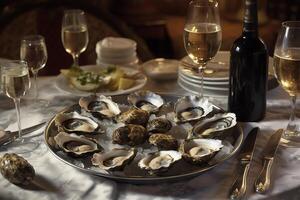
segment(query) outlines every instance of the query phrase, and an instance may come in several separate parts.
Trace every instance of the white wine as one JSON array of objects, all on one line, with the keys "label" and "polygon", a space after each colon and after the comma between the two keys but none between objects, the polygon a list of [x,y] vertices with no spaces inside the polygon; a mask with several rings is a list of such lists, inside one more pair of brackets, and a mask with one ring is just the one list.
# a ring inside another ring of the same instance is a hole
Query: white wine
[{"label": "white wine", "polygon": [[195,62],[199,64],[208,62],[210,60],[215,56],[218,51],[220,47],[222,38],[220,25],[212,23],[198,23],[196,24],[190,24],[185,27],[184,32],[184,42],[186,50],[190,58]]},{"label": "white wine", "polygon": [[277,55],[275,51],[274,58],[274,68],[277,79],[285,91],[287,91],[291,96],[295,96],[300,93],[300,48],[296,49],[295,47],[294,49],[290,49],[286,51],[287,53],[283,55]]},{"label": "white wine", "polygon": [[2,71],[2,78],[1,76],[2,87],[6,95],[11,98],[20,98],[20,97],[25,95],[25,94],[28,90],[30,86],[29,75],[27,68],[23,67],[14,68],[8,69]]},{"label": "white wine", "polygon": [[21,45],[21,49],[20,53],[21,59],[22,60],[26,61],[29,69],[33,72],[36,72],[44,67],[47,61],[47,53],[46,49],[45,44],[37,44],[27,45],[23,44],[25,45]]},{"label": "white wine", "polygon": [[62,39],[64,47],[68,53],[72,54],[73,55],[77,55],[85,51],[87,47],[88,43],[88,34],[87,27],[85,26],[66,26],[68,27],[63,27],[62,34]]}]

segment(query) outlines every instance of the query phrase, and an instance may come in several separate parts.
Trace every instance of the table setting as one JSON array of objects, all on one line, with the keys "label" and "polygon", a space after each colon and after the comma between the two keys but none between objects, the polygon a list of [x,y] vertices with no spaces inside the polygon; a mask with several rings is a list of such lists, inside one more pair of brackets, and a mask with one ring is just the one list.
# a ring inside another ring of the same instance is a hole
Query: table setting
[{"label": "table setting", "polygon": [[[183,37],[187,55],[180,60],[163,58],[157,58],[141,63],[136,52],[136,42],[128,38],[107,37],[95,44],[95,49],[97,56],[96,64],[79,66],[79,55],[86,50],[88,42],[88,29],[83,10],[66,10],[63,17],[61,35],[64,48],[73,58],[73,66],[63,69],[58,76],[38,76],[38,71],[47,67],[47,52],[45,40],[41,35],[25,36],[20,42],[20,60],[0,59],[1,73],[0,114],[0,199],[190,199],[299,199],[300,177],[298,167],[300,163],[299,135],[297,113],[297,77],[289,78],[297,71],[296,66],[299,62],[299,41],[285,35],[299,32],[299,22],[284,22],[276,43],[274,58],[270,57],[261,49],[252,54],[240,55],[240,51],[220,51],[222,34],[217,1],[190,1]],[[247,10],[243,29],[244,39],[248,36],[248,29],[255,29],[255,1],[245,0]],[[256,66],[246,70],[243,65]]]}]

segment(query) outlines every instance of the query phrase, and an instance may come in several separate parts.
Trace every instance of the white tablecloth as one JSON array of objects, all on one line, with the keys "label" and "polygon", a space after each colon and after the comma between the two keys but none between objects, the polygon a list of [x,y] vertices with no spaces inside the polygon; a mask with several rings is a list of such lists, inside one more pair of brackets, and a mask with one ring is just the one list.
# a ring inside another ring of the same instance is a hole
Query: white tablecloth
[{"label": "white tablecloth", "polygon": [[[197,177],[180,182],[174,183],[165,183],[153,185],[135,185],[123,183],[119,183],[102,178],[89,176],[65,164],[54,157],[49,151],[43,141],[42,129],[33,133],[26,137],[35,136],[30,139],[41,142],[38,148],[31,153],[23,155],[34,167],[38,176],[37,180],[41,185],[40,190],[24,189],[12,184],[2,177],[0,177],[0,199],[37,199],[41,200],[56,199],[118,199],[127,200],[141,199],[145,200],[164,199],[226,199],[230,188],[235,178],[236,172],[239,166],[236,156],[227,161],[215,168]],[[273,188],[265,195],[255,194],[253,190],[253,183],[261,167],[261,152],[269,137],[275,130],[286,126],[289,113],[289,101],[287,96],[279,87],[268,92],[268,103],[267,114],[265,118],[262,122],[244,124],[244,130],[247,134],[251,127],[258,126],[262,129],[259,133],[256,148],[254,155],[254,162],[252,162],[248,181],[248,187],[246,199],[300,199],[300,161],[294,158],[295,155],[300,155],[300,149],[289,149],[280,147],[277,154],[273,169],[272,182]],[[67,95],[55,88],[54,83],[55,77],[44,77],[39,79],[40,90],[40,96],[50,100],[50,106],[39,112],[32,110],[30,106],[22,106],[22,124],[24,128],[49,119],[57,112],[63,108],[75,103],[78,99]],[[3,129],[10,130],[16,130],[16,115],[12,102],[0,96],[0,125]],[[186,93],[178,87],[176,83],[155,83],[150,81],[145,87],[156,92],[183,94]],[[218,99],[214,102],[225,108],[227,99]],[[0,155],[10,151],[1,149]]]}]

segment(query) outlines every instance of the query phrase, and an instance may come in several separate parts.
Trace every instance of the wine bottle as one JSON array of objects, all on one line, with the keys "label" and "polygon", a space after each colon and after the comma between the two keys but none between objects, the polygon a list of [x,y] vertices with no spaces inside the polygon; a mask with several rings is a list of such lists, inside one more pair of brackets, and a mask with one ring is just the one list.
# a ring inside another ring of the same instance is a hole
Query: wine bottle
[{"label": "wine bottle", "polygon": [[230,70],[229,85],[230,85],[228,101],[228,110],[236,114],[238,121],[259,121],[264,118],[266,109],[266,95],[267,87],[268,65],[268,53],[265,45],[262,40],[258,36],[257,2],[257,0],[245,0],[245,11],[243,23],[243,31],[241,36],[234,42],[230,52]]}]

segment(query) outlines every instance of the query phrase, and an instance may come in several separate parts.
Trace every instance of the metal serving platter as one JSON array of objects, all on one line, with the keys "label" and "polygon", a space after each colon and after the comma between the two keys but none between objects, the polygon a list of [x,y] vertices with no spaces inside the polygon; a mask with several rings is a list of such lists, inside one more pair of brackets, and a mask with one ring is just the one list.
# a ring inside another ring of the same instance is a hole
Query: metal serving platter
[{"label": "metal serving platter", "polygon": [[[121,171],[108,172],[96,167],[91,165],[91,160],[92,154],[82,158],[72,157],[58,149],[53,146],[53,137],[58,133],[54,121],[54,116],[48,123],[45,132],[45,143],[56,158],[69,165],[85,173],[110,179],[117,181],[138,184],[147,184],[159,182],[174,181],[178,181],[197,176],[219,165],[230,158],[237,152],[240,147],[243,140],[243,132],[239,123],[234,127],[230,129],[230,138],[224,138],[231,144],[233,148],[230,152],[226,153],[218,158],[215,157],[210,161],[201,165],[193,165],[188,163],[182,159],[174,164],[168,171],[158,175],[151,175],[146,171],[140,169],[137,165],[138,160],[135,159]],[[122,104],[127,104],[127,95],[120,95],[118,96],[113,96],[112,99],[116,102]],[[180,96],[161,95],[166,102],[175,102]],[[61,111],[62,112],[79,111],[80,109],[79,105],[77,104],[72,106]],[[216,106],[215,105],[214,112],[225,112]]]}]

